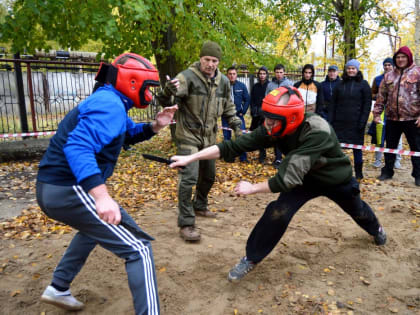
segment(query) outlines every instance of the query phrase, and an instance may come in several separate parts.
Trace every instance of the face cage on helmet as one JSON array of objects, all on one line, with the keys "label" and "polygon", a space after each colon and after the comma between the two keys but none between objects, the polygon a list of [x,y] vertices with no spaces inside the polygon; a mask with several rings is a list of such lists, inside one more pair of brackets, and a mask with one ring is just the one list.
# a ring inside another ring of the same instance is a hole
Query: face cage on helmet
[{"label": "face cage on helmet", "polygon": [[264,111],[262,111],[263,115],[267,118],[268,118],[281,121],[281,126],[280,130],[272,134],[270,134],[271,136],[280,137],[281,137],[285,130],[287,125],[287,121],[285,116],[279,115]]},{"label": "face cage on helmet", "polygon": [[[145,94],[147,90],[150,86],[158,86],[160,85],[158,81],[152,80],[148,80],[144,81],[139,91],[140,103],[140,108],[145,108],[152,102],[147,101],[145,97]],[[150,91],[152,95],[152,99],[153,97],[153,93]]]}]

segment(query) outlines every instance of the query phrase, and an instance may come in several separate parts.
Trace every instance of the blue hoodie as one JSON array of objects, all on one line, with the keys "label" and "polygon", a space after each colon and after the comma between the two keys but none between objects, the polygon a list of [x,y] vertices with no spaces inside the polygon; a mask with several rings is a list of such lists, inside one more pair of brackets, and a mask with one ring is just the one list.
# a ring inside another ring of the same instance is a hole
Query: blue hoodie
[{"label": "blue hoodie", "polygon": [[86,192],[105,182],[112,174],[123,144],[131,144],[150,139],[154,134],[150,123],[134,123],[127,115],[128,110],[133,106],[133,102],[117,90],[111,85],[105,85],[97,90],[67,114],[60,123],[57,131],[51,140],[48,148],[39,165],[38,181],[51,184],[64,186],[81,185]]}]

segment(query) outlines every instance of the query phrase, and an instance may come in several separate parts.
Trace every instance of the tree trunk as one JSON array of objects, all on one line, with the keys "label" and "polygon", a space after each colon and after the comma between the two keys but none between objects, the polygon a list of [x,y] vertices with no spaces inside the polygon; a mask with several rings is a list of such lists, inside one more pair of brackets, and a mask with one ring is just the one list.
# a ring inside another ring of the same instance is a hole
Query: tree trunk
[{"label": "tree trunk", "polygon": [[415,0],[415,51],[414,53],[415,57],[415,61],[417,65],[420,65],[420,0]]},{"label": "tree trunk", "polygon": [[[155,57],[159,74],[161,85],[163,87],[167,80],[166,77],[167,75],[171,78],[175,77],[182,70],[182,65],[178,64],[175,57],[171,51],[172,46],[176,41],[176,34],[177,33],[173,32],[171,25],[166,30],[161,33],[161,37],[157,40],[152,42],[152,46],[155,52]],[[170,124],[171,139],[175,143],[175,136],[176,124]],[[160,53],[162,50],[167,53],[164,55]]]},{"label": "tree trunk", "polygon": [[393,55],[396,50],[396,47],[395,46],[393,37],[391,35],[391,28],[388,26],[386,29],[388,33],[388,37],[387,35],[389,42],[391,51],[391,55]]},{"label": "tree trunk", "polygon": [[[175,57],[171,51],[172,46],[177,41],[176,34],[173,30],[171,26],[169,26],[166,31],[161,32],[161,35],[158,40],[152,41],[152,46],[155,53],[155,57],[157,65],[159,72],[160,79],[162,86],[166,81],[166,75],[172,78],[179,72],[182,70],[182,65],[178,64]],[[160,53],[160,51],[164,51],[164,54]]]},{"label": "tree trunk", "polygon": [[344,51],[345,63],[351,59],[354,59],[356,56],[356,39],[353,32],[352,31],[350,26],[345,25],[344,28],[344,36],[343,34],[344,40]]}]

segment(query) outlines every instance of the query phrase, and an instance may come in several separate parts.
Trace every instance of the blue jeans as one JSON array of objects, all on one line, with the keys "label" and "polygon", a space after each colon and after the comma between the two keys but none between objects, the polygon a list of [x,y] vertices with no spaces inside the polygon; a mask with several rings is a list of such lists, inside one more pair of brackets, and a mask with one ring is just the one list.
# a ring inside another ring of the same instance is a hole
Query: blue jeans
[{"label": "blue jeans", "polygon": [[[223,132],[224,140],[230,140],[231,138],[232,131],[223,129]],[[241,119],[241,129],[244,130],[246,129],[244,117],[242,116],[236,116]],[[247,155],[248,154],[244,153],[240,155],[240,160],[241,162],[247,160]],[[229,128],[228,122],[223,118],[222,119],[222,126],[226,128]]]}]

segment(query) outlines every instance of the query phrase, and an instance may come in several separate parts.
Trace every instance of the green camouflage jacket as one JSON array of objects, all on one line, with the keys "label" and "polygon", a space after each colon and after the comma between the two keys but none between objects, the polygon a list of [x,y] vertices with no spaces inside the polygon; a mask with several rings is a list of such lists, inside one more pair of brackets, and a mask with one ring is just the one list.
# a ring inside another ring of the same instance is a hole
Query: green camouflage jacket
[{"label": "green camouflage jacket", "polygon": [[236,136],[241,133],[240,127],[241,123],[240,119],[236,115],[236,110],[235,106],[230,99],[230,92],[229,79],[218,70],[216,76],[212,79],[205,77],[199,69],[200,63],[196,62],[187,69],[178,74],[175,78],[179,79],[180,85],[174,99],[172,95],[167,95],[166,90],[162,90],[157,97],[159,104],[163,106],[169,106],[173,104],[178,104],[179,109],[175,114],[176,125],[175,140],[179,143],[194,145],[201,149],[209,146],[215,144],[218,130],[218,122],[222,116],[228,121],[229,125],[234,131]]},{"label": "green camouflage jacket", "polygon": [[285,157],[279,167],[276,175],[268,180],[269,185],[271,192],[287,192],[298,186],[305,186],[317,189],[321,189],[349,182],[352,177],[352,169],[350,160],[342,151],[334,131],[330,125],[321,117],[312,113],[306,113],[304,121],[293,134],[280,138],[275,138],[269,135],[264,126],[260,126],[252,132],[244,135],[234,141],[225,141],[218,144],[221,155],[226,161],[230,161],[244,152],[249,152],[254,150],[276,146],[280,148]]}]

